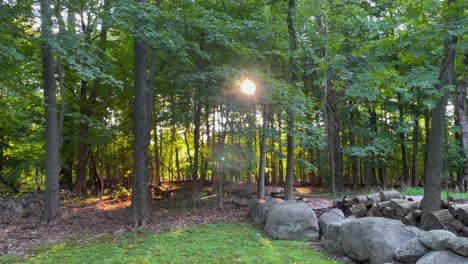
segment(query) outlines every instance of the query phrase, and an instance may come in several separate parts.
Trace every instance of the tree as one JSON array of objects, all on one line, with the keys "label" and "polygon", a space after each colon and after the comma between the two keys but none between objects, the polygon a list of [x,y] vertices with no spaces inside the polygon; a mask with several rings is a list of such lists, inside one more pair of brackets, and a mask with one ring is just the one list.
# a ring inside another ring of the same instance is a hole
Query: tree
[{"label": "tree", "polygon": [[468,115],[466,101],[468,82],[468,75],[466,75],[466,71],[468,70],[468,49],[465,49],[462,69],[465,69],[465,75],[465,79],[460,81],[456,107],[460,125],[461,129],[461,139],[465,160],[462,168],[460,172],[461,174],[459,178],[457,183],[460,189],[460,190],[467,191],[468,177]]},{"label": "tree", "polygon": [[[294,132],[295,124],[294,119],[295,117],[294,112],[292,105],[288,107],[287,114],[287,160],[286,169],[285,192],[284,196],[285,200],[293,200],[294,175]],[[297,76],[296,53],[297,49],[296,36],[296,32],[294,24],[294,16],[295,0],[289,0],[288,2],[287,23],[288,27],[289,43],[289,51],[290,53],[289,58],[290,72],[290,83],[293,93],[296,89]]]},{"label": "tree", "polygon": [[[150,136],[152,110],[153,110],[152,100],[154,86],[150,86],[148,91],[147,78],[147,46],[144,40],[141,36],[142,32],[140,32],[143,22],[140,17],[135,24],[134,41],[134,91],[135,95],[134,104],[134,121],[133,166],[132,189],[132,215],[135,227],[145,227],[149,219],[148,204],[148,148]],[[142,8],[147,0],[135,0]],[[152,70],[150,74],[154,74],[154,70]]]},{"label": "tree", "polygon": [[[443,163],[443,148],[444,144],[446,107],[449,94],[447,90],[454,82],[454,66],[456,51],[455,46],[459,37],[448,32],[444,44],[443,55],[439,73],[438,82],[436,88],[442,95],[438,100],[436,105],[432,112],[432,119],[429,143],[427,149],[427,159],[425,164],[424,187],[424,196],[421,202],[421,222],[424,223],[427,215],[431,212],[440,209],[441,203],[441,183]],[[455,27],[454,22],[455,17],[454,14],[447,14],[447,26],[450,29]],[[448,0],[447,3],[450,7],[455,0]]]},{"label": "tree", "polygon": [[41,36],[42,40],[41,44],[42,58],[42,71],[44,86],[44,98],[46,126],[46,178],[45,209],[44,217],[47,222],[57,221],[60,216],[59,181],[59,171],[60,167],[59,154],[59,144],[60,140],[58,128],[56,94],[56,88],[53,50],[50,42],[53,41],[52,28],[52,15],[49,0],[41,0]]}]

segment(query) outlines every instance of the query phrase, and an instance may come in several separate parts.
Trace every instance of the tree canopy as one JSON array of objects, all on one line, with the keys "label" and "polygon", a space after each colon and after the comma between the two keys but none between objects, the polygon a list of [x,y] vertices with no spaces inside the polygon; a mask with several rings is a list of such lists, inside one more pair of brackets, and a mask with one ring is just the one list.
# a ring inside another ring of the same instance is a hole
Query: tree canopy
[{"label": "tree canopy", "polygon": [[[346,188],[384,188],[422,185],[435,156],[440,155],[442,181],[434,184],[463,188],[468,176],[467,155],[462,143],[464,112],[459,110],[466,100],[466,84],[468,80],[468,24],[467,1],[349,1],[343,0],[297,1],[259,0],[225,1],[212,0],[138,1],[81,0],[19,1],[2,0],[0,4],[0,167],[0,189],[14,192],[44,188],[46,181],[46,116],[56,116],[60,150],[59,176],[60,188],[73,190],[79,195],[102,195],[117,190],[130,189],[138,174],[145,174],[140,187],[157,186],[164,181],[192,181],[191,197],[195,205],[204,181],[257,181],[257,177],[272,185],[299,184],[322,187],[333,192],[344,192]],[[50,92],[43,82],[44,47],[49,47],[53,68],[50,77],[57,90]],[[435,126],[440,126],[439,153],[430,152],[431,137]],[[257,90],[251,95],[243,94],[239,87],[246,78],[254,83]],[[55,106],[42,97],[46,90],[57,97]],[[439,104],[447,107],[436,121],[433,113]],[[453,64],[450,80],[442,76],[449,62]],[[134,165],[142,151],[147,156],[137,169]],[[145,90],[138,95],[137,85]]]}]

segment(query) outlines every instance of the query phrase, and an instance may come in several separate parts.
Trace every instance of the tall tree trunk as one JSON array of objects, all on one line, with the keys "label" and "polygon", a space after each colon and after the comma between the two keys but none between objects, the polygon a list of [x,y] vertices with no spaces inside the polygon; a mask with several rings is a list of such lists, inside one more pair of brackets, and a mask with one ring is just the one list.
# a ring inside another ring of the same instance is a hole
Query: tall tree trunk
[{"label": "tall tree trunk", "polygon": [[[437,85],[436,89],[444,94],[438,101],[435,107],[432,111],[432,120],[430,138],[428,147],[427,160],[425,166],[425,173],[424,195],[421,204],[422,210],[421,215],[422,223],[425,223],[426,217],[430,212],[440,209],[441,203],[441,183],[443,160],[443,142],[445,131],[445,122],[446,106],[448,98],[447,92],[443,91],[444,87],[453,84],[455,54],[456,56],[455,47],[458,37],[451,34],[447,34],[444,46],[444,51]],[[453,21],[447,24],[453,29]],[[448,0],[449,5],[455,0]],[[452,19],[450,16],[448,19]]]},{"label": "tall tree trunk", "polygon": [[259,175],[257,183],[257,198],[260,199],[264,199],[265,197],[265,176],[266,154],[266,136],[267,130],[268,116],[269,109],[268,111],[268,106],[265,102],[265,104],[263,104],[262,128],[261,132],[260,155],[259,171]]},{"label": "tall tree trunk", "polygon": [[[272,136],[270,139],[270,156],[271,176],[271,181],[272,185],[276,186],[277,184],[277,171],[276,167],[275,150],[275,136]],[[274,132],[274,115],[273,111],[270,111],[269,117],[270,121],[270,132],[271,130],[273,134]]]},{"label": "tall tree trunk", "polygon": [[221,157],[219,161],[219,172],[217,176],[217,204],[218,208],[223,209],[223,184],[224,180],[225,160],[225,145],[227,133],[227,125],[229,122],[229,112],[227,112],[226,115],[226,123],[223,124],[221,133],[220,134],[218,142],[221,155],[220,154]]},{"label": "tall tree trunk", "polygon": [[[352,155],[351,158],[351,170],[353,190],[357,188],[359,184],[358,179],[358,170],[359,172],[358,163],[358,158],[354,155]],[[355,146],[356,142],[355,141],[355,136],[353,132],[351,127],[350,134],[350,144],[351,146]]]},{"label": "tall tree trunk", "polygon": [[155,176],[154,178],[156,183],[155,184],[156,186],[160,186],[161,180],[161,161],[159,145],[159,135],[157,127],[157,125],[155,125],[154,128],[154,152],[155,172]]},{"label": "tall tree trunk", "polygon": [[46,148],[46,189],[44,207],[45,210],[44,217],[47,222],[57,221],[60,216],[59,181],[59,172],[60,168],[59,153],[59,147],[60,137],[58,131],[56,92],[57,89],[55,81],[54,71],[54,59],[52,47],[49,43],[52,39],[52,13],[50,8],[50,4],[48,0],[41,0],[41,29],[42,41],[41,45],[42,59],[42,72],[44,84],[44,96],[45,110],[46,128],[45,134],[46,138],[45,142]]},{"label": "tall tree trunk", "polygon": [[343,158],[342,154],[340,150],[340,140],[339,133],[340,127],[338,118],[338,114],[337,105],[338,101],[336,92],[331,89],[329,80],[325,81],[326,105],[326,119],[327,131],[329,150],[330,168],[331,184],[331,189],[332,193],[343,192],[344,190],[343,163]]},{"label": "tall tree trunk", "polygon": [[[294,140],[293,136],[295,127],[295,117],[294,110],[292,107],[293,101],[287,111],[287,157],[286,174],[285,187],[285,191],[284,196],[285,200],[293,200],[294,175]],[[288,0],[288,7],[287,22],[289,38],[289,47],[290,55],[289,59],[290,69],[290,78],[291,88],[296,91],[297,74],[296,53],[297,49],[296,38],[296,32],[294,24],[295,0]]]},{"label": "tall tree trunk", "polygon": [[[431,123],[431,115],[430,111],[427,111],[424,115],[424,122],[425,136],[424,155],[424,164],[428,163],[427,162],[428,154],[428,149],[430,136],[430,132],[431,128],[430,129]],[[423,176],[424,175],[426,175],[426,166],[424,166]]]},{"label": "tall tree trunk", "polygon": [[413,187],[417,186],[418,182],[417,161],[418,148],[419,138],[419,114],[416,108],[417,106],[413,104],[414,119],[413,134],[412,132],[413,140],[413,153],[412,160],[411,179],[411,183],[412,187]]},{"label": "tall tree trunk", "polygon": [[[325,104],[324,108],[325,119],[325,123],[327,131],[327,138],[330,169],[331,189],[331,193],[344,192],[343,162],[343,157],[340,148],[340,139],[339,135],[340,129],[338,108],[337,106],[339,98],[338,92],[332,89],[332,84],[328,74],[328,68],[325,72],[324,90]],[[325,63],[328,63],[329,55],[327,45],[328,31],[327,16],[320,16],[318,24],[320,34],[324,36],[326,42],[322,50],[322,55]]]},{"label": "tall tree trunk", "polygon": [[201,114],[201,99],[198,97],[201,95],[197,95],[195,99],[195,103],[194,126],[194,152],[192,172],[192,205],[195,205],[198,198],[198,178],[199,162],[200,140],[200,136]]},{"label": "tall tree trunk", "polygon": [[[132,196],[131,211],[135,227],[145,227],[148,221],[148,189],[147,185],[148,177],[148,149],[150,133],[151,113],[152,106],[148,105],[153,101],[148,98],[151,93],[147,87],[147,46],[143,40],[135,32],[134,39],[134,79],[134,90],[135,94],[134,105],[134,139],[133,166],[132,189]],[[139,31],[143,22],[139,18],[135,25],[135,31]],[[142,4],[147,0],[136,0],[137,3]]]},{"label": "tall tree trunk", "polygon": [[87,81],[82,81],[80,93],[80,110],[81,118],[79,128],[79,139],[78,158],[77,175],[75,185],[75,192],[81,196],[86,195],[87,190],[86,185],[87,185],[86,181],[87,177],[86,175],[87,169],[87,163],[88,145],[86,141],[87,140],[88,128],[89,128],[87,122],[89,121],[84,118],[88,116],[87,107]]},{"label": "tall tree trunk", "polygon": [[[458,184],[461,190],[466,191],[467,186],[468,182],[468,115],[466,107],[466,101],[468,81],[468,75],[466,75],[464,80],[460,82],[460,89],[458,93],[458,101],[457,105],[458,111],[458,116],[461,128],[462,135],[461,135],[464,157],[465,155],[465,160],[460,178],[458,181]],[[464,57],[463,61],[465,66],[465,72],[468,72],[468,49],[465,49],[464,53]]]},{"label": "tall tree trunk", "polygon": [[281,114],[278,114],[278,138],[277,136],[279,148],[278,151],[280,153],[280,157],[278,160],[278,174],[279,178],[278,181],[282,186],[284,183],[284,170],[282,152],[283,154],[282,135],[282,119]]},{"label": "tall tree trunk", "polygon": [[402,128],[404,124],[404,114],[402,97],[400,93],[398,93],[399,116],[400,130],[399,134],[400,140],[401,149],[402,161],[402,166],[403,176],[402,187],[405,188],[408,186],[409,182],[409,174],[407,160],[407,151],[405,139],[405,134]]}]

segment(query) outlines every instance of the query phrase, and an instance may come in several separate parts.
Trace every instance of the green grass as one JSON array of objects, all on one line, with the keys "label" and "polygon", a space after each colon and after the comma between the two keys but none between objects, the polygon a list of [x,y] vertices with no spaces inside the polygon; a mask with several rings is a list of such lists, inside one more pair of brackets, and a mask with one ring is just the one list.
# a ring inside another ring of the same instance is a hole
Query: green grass
[{"label": "green grass", "polygon": [[22,260],[10,256],[0,257],[0,263],[13,263],[21,261],[25,263],[64,263],[68,264],[77,263],[313,263],[317,264],[336,263],[324,254],[313,249],[304,242],[272,240],[264,237],[257,237],[257,233],[262,233],[259,228],[250,224],[241,223],[223,224],[198,226],[173,232],[156,235],[145,232],[137,232],[120,236],[108,236],[82,243],[77,239],[58,244],[45,244],[36,248],[33,256]]},{"label": "green grass", "polygon": [[[411,187],[401,193],[404,195],[409,195],[413,196],[418,195],[423,195],[424,191],[423,187]],[[467,193],[459,192],[449,192],[449,196],[456,198],[468,198],[468,191]],[[442,198],[445,199],[447,198],[447,193],[444,189],[443,192],[441,194]]]}]

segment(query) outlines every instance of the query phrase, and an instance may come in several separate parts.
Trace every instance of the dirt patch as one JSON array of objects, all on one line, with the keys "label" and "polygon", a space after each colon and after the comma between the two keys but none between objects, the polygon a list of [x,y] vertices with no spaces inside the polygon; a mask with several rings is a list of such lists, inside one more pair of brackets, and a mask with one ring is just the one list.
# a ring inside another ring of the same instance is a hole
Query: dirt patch
[{"label": "dirt patch", "polygon": [[[131,224],[129,210],[131,204],[129,199],[111,199],[85,203],[72,204],[68,203],[62,206],[62,219],[57,225],[50,225],[41,220],[41,211],[37,210],[24,214],[19,214],[7,211],[0,214],[0,255],[8,254],[22,256],[27,256],[34,245],[41,243],[56,243],[81,234],[118,234],[131,231]],[[177,229],[195,225],[233,221],[245,220],[247,216],[247,209],[227,203],[224,210],[218,210],[212,201],[203,202],[199,207],[193,208],[187,204],[175,203],[171,201],[151,201],[150,206],[150,222],[147,229],[156,233],[172,231]]]}]

